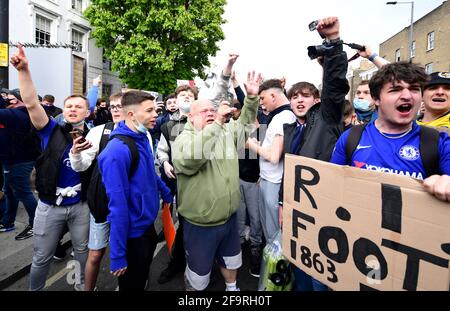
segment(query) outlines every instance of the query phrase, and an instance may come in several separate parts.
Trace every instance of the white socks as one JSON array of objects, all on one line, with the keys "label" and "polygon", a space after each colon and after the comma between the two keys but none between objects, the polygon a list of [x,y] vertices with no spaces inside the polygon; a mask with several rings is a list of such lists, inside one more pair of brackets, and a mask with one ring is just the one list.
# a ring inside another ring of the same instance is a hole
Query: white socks
[{"label": "white socks", "polygon": [[226,286],[226,291],[236,291],[239,289],[236,286],[236,281],[232,283],[229,283],[225,282]]}]

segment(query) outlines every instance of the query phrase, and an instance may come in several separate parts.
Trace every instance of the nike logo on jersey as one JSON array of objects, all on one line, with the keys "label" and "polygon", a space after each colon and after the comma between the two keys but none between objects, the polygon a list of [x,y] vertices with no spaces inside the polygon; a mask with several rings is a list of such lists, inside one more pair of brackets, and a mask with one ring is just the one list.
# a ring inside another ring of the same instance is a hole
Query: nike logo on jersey
[{"label": "nike logo on jersey", "polygon": [[371,148],[372,146],[371,145],[367,146],[358,145],[356,148],[356,150],[365,149]]}]

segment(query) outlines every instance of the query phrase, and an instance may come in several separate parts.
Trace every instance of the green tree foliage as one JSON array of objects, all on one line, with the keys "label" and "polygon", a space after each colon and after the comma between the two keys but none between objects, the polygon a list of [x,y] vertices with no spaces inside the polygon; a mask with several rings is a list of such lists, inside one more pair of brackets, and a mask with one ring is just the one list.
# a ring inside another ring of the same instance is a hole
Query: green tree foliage
[{"label": "green tree foliage", "polygon": [[119,72],[120,78],[132,88],[154,90],[164,94],[172,93],[176,86],[176,79],[190,80],[197,76],[204,77],[204,69],[210,65],[208,59],[210,55],[214,56],[218,50],[217,42],[224,39],[224,35],[220,25],[226,21],[222,17],[226,0],[92,0],[90,5],[85,12],[86,17],[93,27],[92,36],[97,41],[97,45],[104,48],[105,56],[112,61],[114,71]]}]

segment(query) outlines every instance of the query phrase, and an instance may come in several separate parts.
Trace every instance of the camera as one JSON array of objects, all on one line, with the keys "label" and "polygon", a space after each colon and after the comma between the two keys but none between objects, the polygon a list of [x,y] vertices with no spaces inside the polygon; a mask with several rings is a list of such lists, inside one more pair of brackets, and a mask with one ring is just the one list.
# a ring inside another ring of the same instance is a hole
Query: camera
[{"label": "camera", "polygon": [[309,56],[311,60],[316,59],[316,58],[325,56],[330,54],[337,44],[336,43],[334,44],[324,44],[316,46],[310,46],[306,49],[308,49],[308,56]]},{"label": "camera", "polygon": [[318,21],[316,20],[312,22],[308,25],[310,31],[315,31],[317,29]]}]

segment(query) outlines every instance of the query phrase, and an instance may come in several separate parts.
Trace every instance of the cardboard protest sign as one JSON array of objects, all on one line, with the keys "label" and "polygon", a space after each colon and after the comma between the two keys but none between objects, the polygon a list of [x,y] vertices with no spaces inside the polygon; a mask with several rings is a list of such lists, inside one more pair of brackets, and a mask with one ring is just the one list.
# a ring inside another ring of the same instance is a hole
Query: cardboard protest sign
[{"label": "cardboard protest sign", "polygon": [[420,181],[398,175],[369,171],[351,167],[340,166],[303,157],[287,155],[285,161],[283,224],[283,253],[293,263],[307,273],[335,290],[450,290],[450,204],[440,201],[424,191]]}]

